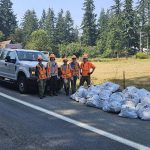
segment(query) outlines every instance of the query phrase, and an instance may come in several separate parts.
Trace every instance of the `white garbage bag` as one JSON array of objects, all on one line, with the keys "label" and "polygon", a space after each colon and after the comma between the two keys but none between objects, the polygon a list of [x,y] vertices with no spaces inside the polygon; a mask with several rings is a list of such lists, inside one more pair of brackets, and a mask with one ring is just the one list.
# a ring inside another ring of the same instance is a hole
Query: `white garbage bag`
[{"label": "white garbage bag", "polygon": [[139,89],[135,88],[137,87],[130,86],[132,87],[127,87],[122,93],[124,94],[125,100],[126,101],[132,101],[137,105],[140,101],[139,95],[138,92],[139,94]]},{"label": "white garbage bag", "polygon": [[139,92],[139,89],[133,86],[130,86],[128,87],[124,90],[123,91],[124,95],[126,93],[132,94],[131,95]]},{"label": "white garbage bag", "polygon": [[148,104],[150,104],[150,97],[144,97],[141,103]]},{"label": "white garbage bag", "polygon": [[145,89],[140,89],[138,93],[138,95],[141,103],[143,101],[145,97],[149,97],[150,99],[150,92]]},{"label": "white garbage bag", "polygon": [[79,102],[80,97],[76,96],[74,100],[78,102]]},{"label": "white garbage bag", "polygon": [[150,103],[142,102],[143,103],[139,103],[136,108],[137,112],[139,118],[143,120],[150,120]]},{"label": "white garbage bag", "polygon": [[106,112],[110,112],[110,109],[109,100],[104,100],[103,105],[103,106],[102,110]]},{"label": "white garbage bag", "polygon": [[113,93],[119,90],[120,89],[120,85],[110,82],[105,82],[107,83],[103,83],[101,86],[103,89],[111,91]]},{"label": "white garbage bag", "polygon": [[93,107],[100,108],[100,100],[99,95],[94,95],[94,96],[88,99],[87,100],[86,105]]},{"label": "white garbage bag", "polygon": [[127,93],[125,94],[124,95],[125,101],[133,101],[131,102],[135,103],[136,106],[140,101],[139,96],[135,93],[131,95],[132,94]]},{"label": "white garbage bag", "polygon": [[77,90],[76,95],[77,93],[78,97],[85,98],[87,94],[87,89],[82,86]]},{"label": "white garbage bag", "polygon": [[71,95],[70,98],[74,100],[76,99],[74,98],[78,95],[75,93]]},{"label": "white garbage bag", "polygon": [[100,90],[100,86],[93,86],[93,85],[89,87],[87,91],[89,93],[98,94]]},{"label": "white garbage bag", "polygon": [[123,93],[119,92],[112,94],[109,101],[109,111],[116,113],[119,113],[121,110],[121,108],[125,100]]},{"label": "white garbage bag", "polygon": [[105,100],[109,100],[110,97],[112,93],[110,90],[101,89],[103,90],[100,90],[99,95],[100,99]]},{"label": "white garbage bag", "polygon": [[78,101],[79,99],[79,103],[86,104],[87,101],[86,98],[79,98]]},{"label": "white garbage bag", "polygon": [[119,115],[119,116],[129,118],[137,118],[138,117],[137,112],[135,105],[137,105],[132,101],[125,101],[127,102],[123,105],[122,106],[121,111]]}]

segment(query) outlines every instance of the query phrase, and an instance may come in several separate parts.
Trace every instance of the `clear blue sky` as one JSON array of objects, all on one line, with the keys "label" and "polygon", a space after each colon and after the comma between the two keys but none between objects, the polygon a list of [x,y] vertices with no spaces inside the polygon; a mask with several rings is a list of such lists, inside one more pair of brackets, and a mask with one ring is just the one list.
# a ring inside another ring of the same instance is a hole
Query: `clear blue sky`
[{"label": "clear blue sky", "polygon": [[[49,7],[54,9],[56,16],[59,11],[60,11],[61,7],[64,11],[69,10],[70,10],[73,19],[75,24],[76,25],[80,26],[83,16],[83,11],[82,9],[84,0],[12,0],[13,4],[14,13],[17,15],[17,19],[19,20],[19,23],[23,17],[24,14],[27,9],[34,9],[36,12],[39,19],[40,17],[43,9],[48,9]],[[95,13],[97,13],[99,15],[102,8],[106,9],[110,7],[113,3],[113,0],[94,0],[96,9],[95,8]]]}]

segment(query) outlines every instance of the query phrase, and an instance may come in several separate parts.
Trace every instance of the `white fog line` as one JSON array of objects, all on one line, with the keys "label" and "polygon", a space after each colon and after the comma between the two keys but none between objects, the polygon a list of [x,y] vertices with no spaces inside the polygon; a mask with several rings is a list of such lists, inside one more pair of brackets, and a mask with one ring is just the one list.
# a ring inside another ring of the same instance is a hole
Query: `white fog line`
[{"label": "white fog line", "polygon": [[25,102],[21,100],[16,98],[0,92],[0,96],[1,96],[8,99],[12,101],[14,101],[23,105],[29,107],[33,109],[44,113],[57,118],[72,124],[82,128],[90,131],[100,135],[108,138],[123,144],[139,150],[150,150],[150,147],[145,146],[141,144],[137,143],[122,137],[116,135],[105,131],[91,126],[85,123],[83,123],[79,121],[64,116],[49,110],[43,108],[27,102]]}]

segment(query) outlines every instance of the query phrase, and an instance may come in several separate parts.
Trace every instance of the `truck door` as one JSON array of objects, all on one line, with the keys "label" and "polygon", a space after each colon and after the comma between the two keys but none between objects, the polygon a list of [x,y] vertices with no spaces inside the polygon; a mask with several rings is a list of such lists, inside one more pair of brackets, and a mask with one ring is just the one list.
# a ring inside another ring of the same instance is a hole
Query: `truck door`
[{"label": "truck door", "polygon": [[9,78],[8,77],[8,67],[6,62],[5,61],[6,56],[8,52],[8,50],[4,49],[3,49],[1,53],[0,60],[0,76],[3,77]]},{"label": "truck door", "polygon": [[9,79],[15,79],[16,77],[16,52],[14,51],[9,51],[7,54],[6,58],[9,58],[9,61],[7,63],[8,69],[8,73]]}]

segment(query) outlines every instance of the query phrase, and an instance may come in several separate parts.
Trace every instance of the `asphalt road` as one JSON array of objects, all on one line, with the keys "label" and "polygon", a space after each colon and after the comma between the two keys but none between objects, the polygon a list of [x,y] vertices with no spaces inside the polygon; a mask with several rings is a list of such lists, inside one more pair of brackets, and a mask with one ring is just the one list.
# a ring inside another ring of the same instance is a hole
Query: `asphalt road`
[{"label": "asphalt road", "polygon": [[[135,148],[124,144],[80,127],[74,124],[69,123],[61,119],[55,117],[34,109],[28,107],[14,101],[8,98],[0,96],[0,150],[131,150]],[[47,97],[41,101],[36,94],[32,93],[25,95],[21,95],[12,85],[6,84],[0,82],[0,93],[3,93],[20,100],[43,108],[70,118],[81,122],[91,126],[124,138],[137,143],[141,144],[150,148],[150,121],[143,121],[136,119],[128,119],[119,117],[114,114],[106,113],[98,109],[87,107],[81,104],[75,102],[71,100],[62,94],[57,97]]]}]

